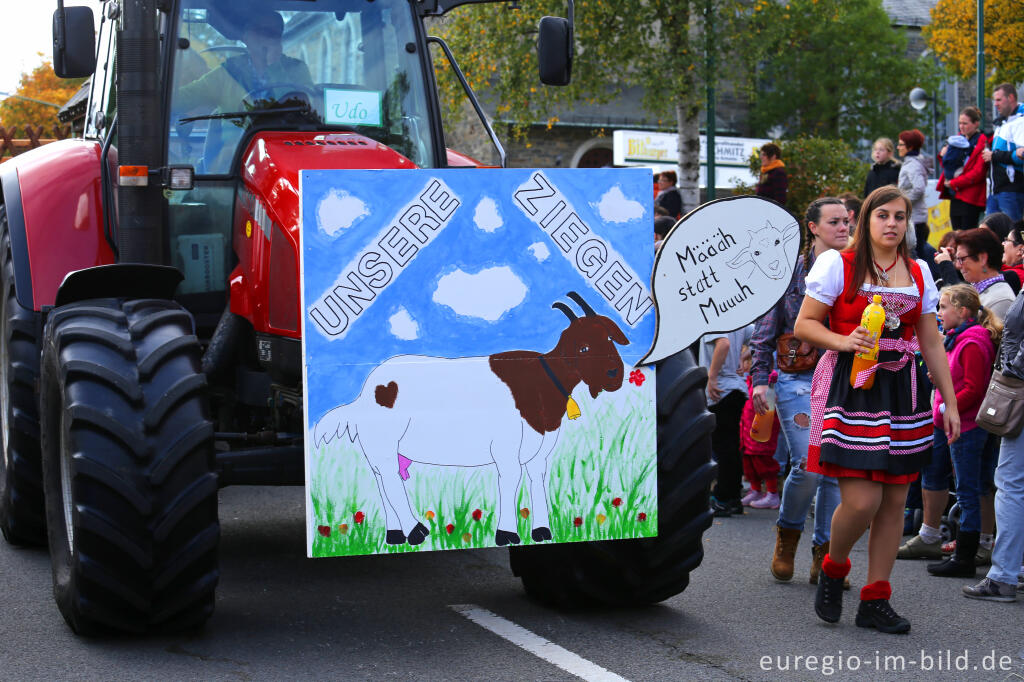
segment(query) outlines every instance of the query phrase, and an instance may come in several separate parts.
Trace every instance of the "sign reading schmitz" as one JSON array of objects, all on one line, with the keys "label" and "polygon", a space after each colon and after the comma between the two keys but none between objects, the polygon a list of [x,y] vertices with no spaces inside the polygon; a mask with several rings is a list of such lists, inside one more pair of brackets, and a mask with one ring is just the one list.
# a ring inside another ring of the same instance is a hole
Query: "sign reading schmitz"
[{"label": "sign reading schmitz", "polygon": [[640,362],[653,363],[680,351],[707,333],[733,331],[754,321],[774,306],[790,285],[800,248],[800,229],[798,220],[777,203],[761,197],[743,196],[709,202],[683,217],[666,236],[656,260],[652,286],[657,307],[658,330],[652,347]]},{"label": "sign reading schmitz", "polygon": [[[678,136],[674,134],[624,130],[613,131],[613,153],[614,163],[621,166],[652,163],[659,164],[676,164],[678,160]],[[751,156],[762,145],[770,141],[769,139],[716,136],[715,153],[716,165],[726,165],[747,167]],[[705,135],[700,135],[700,162],[704,165],[707,161],[707,141]]]},{"label": "sign reading schmitz", "polygon": [[310,557],[646,537],[657,535],[655,375],[653,369],[633,367],[654,337],[654,307],[648,282],[653,263],[650,172],[637,169],[464,169],[394,171],[308,170],[300,173],[307,520],[307,550]]}]

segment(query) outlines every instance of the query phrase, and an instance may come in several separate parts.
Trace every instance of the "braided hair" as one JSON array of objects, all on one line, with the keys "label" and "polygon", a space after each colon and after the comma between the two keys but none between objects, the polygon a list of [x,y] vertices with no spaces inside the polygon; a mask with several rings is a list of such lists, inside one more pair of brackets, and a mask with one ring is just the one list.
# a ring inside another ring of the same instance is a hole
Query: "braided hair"
[{"label": "braided hair", "polygon": [[810,265],[810,255],[813,250],[813,243],[815,236],[810,232],[809,225],[812,222],[816,224],[820,221],[821,217],[822,207],[829,205],[837,205],[845,207],[843,201],[838,198],[832,197],[820,197],[810,203],[805,213],[804,230],[804,238],[803,247],[801,253],[805,270],[809,269]]}]

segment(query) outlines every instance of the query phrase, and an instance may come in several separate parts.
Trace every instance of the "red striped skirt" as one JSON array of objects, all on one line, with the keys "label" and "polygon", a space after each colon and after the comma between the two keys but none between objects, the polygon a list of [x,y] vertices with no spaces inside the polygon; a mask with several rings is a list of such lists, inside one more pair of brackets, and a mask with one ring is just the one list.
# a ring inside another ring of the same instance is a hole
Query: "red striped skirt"
[{"label": "red striped skirt", "polygon": [[917,343],[889,340],[880,353],[873,387],[868,390],[852,388],[849,383],[854,354],[827,351],[816,368],[811,391],[811,429],[807,469],[811,471],[835,477],[856,477],[889,484],[904,484],[916,480],[919,471],[929,462],[932,447],[933,427],[930,398],[931,385],[913,353]]}]

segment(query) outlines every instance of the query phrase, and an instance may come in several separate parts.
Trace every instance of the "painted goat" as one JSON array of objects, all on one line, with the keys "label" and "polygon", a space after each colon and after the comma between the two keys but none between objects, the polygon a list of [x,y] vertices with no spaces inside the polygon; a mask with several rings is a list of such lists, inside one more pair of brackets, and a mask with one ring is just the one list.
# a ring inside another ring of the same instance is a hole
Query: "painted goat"
[{"label": "painted goat", "polygon": [[355,401],[328,411],[314,426],[314,447],[346,435],[364,455],[377,482],[386,519],[386,543],[420,545],[430,532],[412,509],[403,483],[410,463],[464,467],[495,466],[498,476],[498,515],[495,541],[498,546],[522,542],[517,532],[517,495],[524,470],[531,500],[532,539],[539,542],[551,539],[547,487],[549,460],[554,449],[573,389],[582,381],[595,399],[601,391],[617,391],[623,383],[624,366],[616,346],[630,343],[612,319],[599,315],[574,291],[567,295],[586,313],[578,318],[564,302],[552,304],[571,320],[553,349],[546,353],[517,350],[486,356],[450,359],[408,355],[390,358],[372,371]]}]

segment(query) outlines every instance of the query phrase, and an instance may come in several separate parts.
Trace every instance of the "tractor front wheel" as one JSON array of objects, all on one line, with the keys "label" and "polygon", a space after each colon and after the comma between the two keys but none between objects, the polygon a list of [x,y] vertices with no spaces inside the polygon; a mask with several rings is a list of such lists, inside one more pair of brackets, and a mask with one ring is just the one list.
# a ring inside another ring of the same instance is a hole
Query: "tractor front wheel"
[{"label": "tractor front wheel", "polygon": [[533,546],[510,549],[510,560],[513,573],[521,577],[526,593],[551,606],[573,608],[588,606],[637,606],[659,602],[678,594],[688,586],[690,574],[703,560],[702,533],[713,523],[709,503],[710,486],[718,467],[711,459],[711,435],[716,419],[707,411],[704,390],[707,379],[706,369],[695,364],[688,350],[660,362],[656,369],[659,533],[655,538]]},{"label": "tractor front wheel", "polygon": [[16,296],[14,266],[5,206],[0,205],[0,436],[3,450],[0,459],[0,530],[8,542],[17,545],[44,545],[46,540],[39,438],[39,420],[35,387],[39,374],[38,314],[21,306]]},{"label": "tractor front wheel", "polygon": [[213,427],[208,415],[205,378],[200,369],[200,350],[189,313],[171,301],[102,299],[70,304],[50,313],[44,332],[41,377],[41,446],[47,522],[55,598],[62,615],[75,632],[86,635],[114,632],[168,632],[196,627],[212,614],[218,574],[217,476],[213,471]]}]

